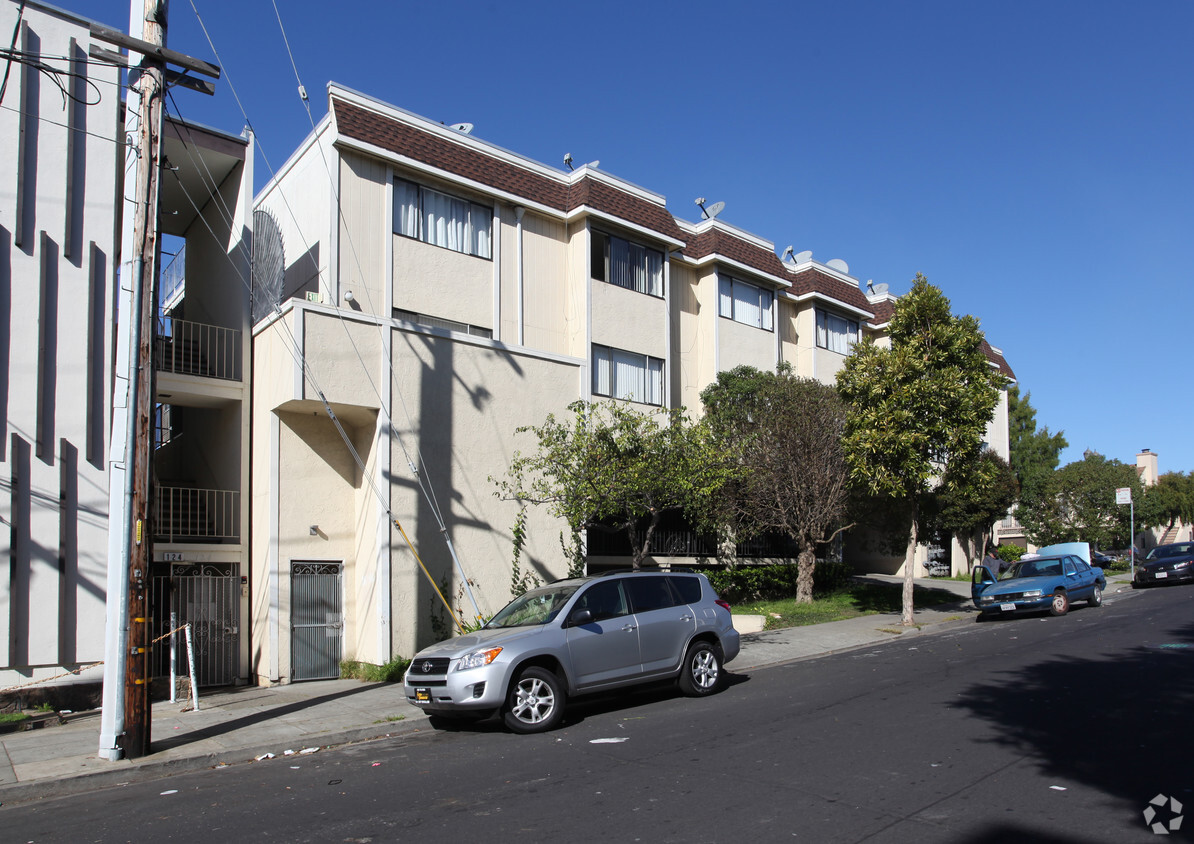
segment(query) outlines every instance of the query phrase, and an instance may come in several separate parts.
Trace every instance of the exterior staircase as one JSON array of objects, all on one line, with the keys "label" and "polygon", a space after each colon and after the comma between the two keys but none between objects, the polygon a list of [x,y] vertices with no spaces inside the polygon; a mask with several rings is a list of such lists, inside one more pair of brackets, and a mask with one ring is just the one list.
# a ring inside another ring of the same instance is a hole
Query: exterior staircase
[{"label": "exterior staircase", "polygon": [[1166,530],[1157,543],[1162,545],[1172,543],[1177,541],[1177,538],[1183,526],[1179,521]]}]

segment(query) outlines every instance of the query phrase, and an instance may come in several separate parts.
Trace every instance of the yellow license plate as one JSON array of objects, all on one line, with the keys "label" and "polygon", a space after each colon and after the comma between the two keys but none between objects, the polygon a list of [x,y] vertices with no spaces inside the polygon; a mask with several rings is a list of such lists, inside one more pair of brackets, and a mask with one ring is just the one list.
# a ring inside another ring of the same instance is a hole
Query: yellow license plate
[{"label": "yellow license plate", "polygon": [[415,688],[415,701],[422,703],[431,703],[431,694],[429,688]]}]

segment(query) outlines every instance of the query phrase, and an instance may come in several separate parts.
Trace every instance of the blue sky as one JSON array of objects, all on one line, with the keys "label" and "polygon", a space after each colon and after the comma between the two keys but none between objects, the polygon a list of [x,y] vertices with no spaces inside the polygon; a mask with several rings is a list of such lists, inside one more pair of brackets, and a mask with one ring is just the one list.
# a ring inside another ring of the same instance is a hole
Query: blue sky
[{"label": "blue sky", "polygon": [[[490,2],[334,4],[278,0],[284,27],[317,121],[325,112],[329,79],[446,124],[471,121],[478,137],[556,167],[566,153],[666,196],[673,215],[696,220],[695,196],[728,203],[722,219],[776,243],[847,261],[853,275],[905,292],[918,271],[944,290],[956,313],[972,313],[1006,356],[1038,411],[1038,424],[1066,432],[1065,464],[1089,448],[1131,464],[1142,447],[1159,453],[1161,471],[1194,471],[1189,336],[1194,299],[1194,4],[1187,0],[964,3],[951,2],[601,3]],[[311,130],[271,0],[173,0],[167,46],[219,64],[226,70],[213,98],[180,89],[174,97],[183,117],[236,133],[244,122],[233,87],[259,137],[258,187]],[[129,3],[120,0],[80,0],[56,4],[127,31]],[[196,7],[214,43],[214,52],[198,23]]]}]

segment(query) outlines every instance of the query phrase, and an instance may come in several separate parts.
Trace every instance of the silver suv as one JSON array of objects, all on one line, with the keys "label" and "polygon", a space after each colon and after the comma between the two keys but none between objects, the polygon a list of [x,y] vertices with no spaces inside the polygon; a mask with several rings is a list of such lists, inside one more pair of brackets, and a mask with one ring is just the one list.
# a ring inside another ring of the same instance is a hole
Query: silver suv
[{"label": "silver suv", "polygon": [[717,597],[707,579],[698,573],[633,572],[564,580],[524,593],[505,607],[477,632],[441,642],[417,653],[407,671],[404,683],[407,700],[435,717],[483,716],[500,712],[508,728],[519,733],[541,732],[557,727],[562,717],[566,697],[675,677],[683,694],[702,697],[720,690],[724,680],[723,665],[739,653],[739,635],[733,627],[728,604]]}]

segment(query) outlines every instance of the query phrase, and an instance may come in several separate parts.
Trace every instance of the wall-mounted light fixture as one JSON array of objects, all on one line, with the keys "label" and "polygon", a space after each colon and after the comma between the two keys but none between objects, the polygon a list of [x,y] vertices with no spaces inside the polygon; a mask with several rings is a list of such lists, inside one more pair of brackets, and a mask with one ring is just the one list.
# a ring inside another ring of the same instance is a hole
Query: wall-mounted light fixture
[{"label": "wall-mounted light fixture", "polygon": [[311,536],[315,536],[319,535],[319,530],[318,525],[310,525],[309,531]]}]

